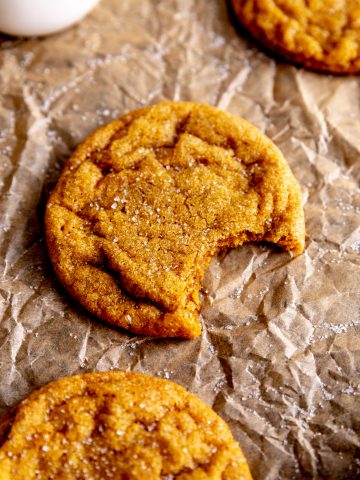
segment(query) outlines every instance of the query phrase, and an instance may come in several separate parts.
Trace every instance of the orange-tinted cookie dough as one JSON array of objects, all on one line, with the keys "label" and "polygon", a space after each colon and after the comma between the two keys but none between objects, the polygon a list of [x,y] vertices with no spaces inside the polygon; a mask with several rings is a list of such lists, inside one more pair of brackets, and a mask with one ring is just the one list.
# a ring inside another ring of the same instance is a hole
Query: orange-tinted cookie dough
[{"label": "orange-tinted cookie dough", "polygon": [[312,69],[321,70],[337,73],[351,73],[360,71],[360,0],[232,0],[235,12],[241,23],[258,39],[266,46],[296,62]]},{"label": "orange-tinted cookie dough", "polygon": [[211,258],[220,250],[238,246],[245,242],[263,240],[275,243],[288,251],[301,253],[304,242],[304,223],[300,189],[280,152],[270,140],[246,121],[212,107],[193,103],[167,103],[132,112],[98,130],[77,149],[68,162],[60,179],[49,199],[46,212],[46,230],[49,253],[58,277],[70,293],[89,310],[103,319],[137,333],[161,336],[197,337],[201,331],[198,315],[201,280]]},{"label": "orange-tinted cookie dough", "polygon": [[175,383],[146,375],[128,372],[99,372],[65,378],[51,383],[35,392],[13,409],[4,421],[0,422],[0,480],[108,480],[252,480],[245,458],[224,421],[210,408],[197,398]]}]

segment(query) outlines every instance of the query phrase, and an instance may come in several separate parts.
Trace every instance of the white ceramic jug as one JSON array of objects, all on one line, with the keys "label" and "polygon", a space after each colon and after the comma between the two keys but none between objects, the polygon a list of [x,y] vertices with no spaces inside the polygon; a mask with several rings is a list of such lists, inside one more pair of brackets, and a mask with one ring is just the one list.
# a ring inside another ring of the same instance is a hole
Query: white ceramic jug
[{"label": "white ceramic jug", "polygon": [[45,35],[64,29],[75,23],[85,16],[100,0],[0,0],[0,31],[12,35],[22,36]]}]

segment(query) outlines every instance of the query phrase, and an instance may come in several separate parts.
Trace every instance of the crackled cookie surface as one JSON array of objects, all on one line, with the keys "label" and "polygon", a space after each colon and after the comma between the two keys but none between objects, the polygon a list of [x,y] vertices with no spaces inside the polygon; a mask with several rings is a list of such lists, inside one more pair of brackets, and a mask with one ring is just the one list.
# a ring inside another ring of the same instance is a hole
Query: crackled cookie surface
[{"label": "crackled cookie surface", "polygon": [[247,241],[263,240],[275,243],[287,250],[300,254],[304,241],[304,224],[300,190],[285,160],[271,141],[250,124],[213,107],[191,103],[172,103],[168,102],[130,113],[98,130],[77,149],[67,164],[61,177],[48,202],[46,214],[46,230],[49,253],[58,276],[69,292],[89,310],[105,320],[138,333],[161,336],[197,337],[201,331],[198,315],[201,280],[210,260],[219,250],[237,246]]},{"label": "crackled cookie surface", "polygon": [[104,480],[108,479],[129,480],[191,480],[252,480],[245,458],[224,421],[207,405],[178,385],[155,377],[129,372],[99,372],[60,379],[51,383],[32,394],[15,408],[0,424],[0,480],[48,480],[52,479]]},{"label": "crackled cookie surface", "polygon": [[237,16],[241,22],[251,33],[268,47],[296,62],[304,65],[309,68],[337,73],[350,73],[360,71],[360,0],[231,0]]}]

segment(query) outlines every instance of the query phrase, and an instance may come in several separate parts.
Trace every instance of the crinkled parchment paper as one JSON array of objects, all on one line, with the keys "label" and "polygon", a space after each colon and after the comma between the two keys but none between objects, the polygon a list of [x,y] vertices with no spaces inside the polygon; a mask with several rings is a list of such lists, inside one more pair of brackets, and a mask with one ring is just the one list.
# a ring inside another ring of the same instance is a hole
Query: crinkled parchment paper
[{"label": "crinkled parchment paper", "polygon": [[[241,32],[235,29],[223,0],[104,0],[80,25],[48,38],[23,40],[0,37],[0,247],[1,274],[0,331],[0,400],[3,413],[35,388],[61,376],[94,370],[125,369],[163,376],[180,383],[209,403],[229,424],[246,455],[256,480],[299,479],[360,479],[360,313],[360,192],[360,77],[336,77],[307,72],[266,56]],[[307,229],[306,252],[297,258],[272,247],[248,245],[214,259],[206,275],[202,302],[203,336],[195,341],[159,340],[131,335],[97,321],[68,297],[54,276],[44,244],[43,215],[46,198],[70,153],[92,130],[126,111],[164,99],[193,100],[211,104],[246,118],[271,137],[282,150],[303,190]]]}]

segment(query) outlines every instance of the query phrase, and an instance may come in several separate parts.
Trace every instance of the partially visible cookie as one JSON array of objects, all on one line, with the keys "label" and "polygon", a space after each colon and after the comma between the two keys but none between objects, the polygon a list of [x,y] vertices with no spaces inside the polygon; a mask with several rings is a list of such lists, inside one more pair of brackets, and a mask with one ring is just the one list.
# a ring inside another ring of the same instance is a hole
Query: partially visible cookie
[{"label": "partially visible cookie", "polygon": [[360,71],[360,0],[231,0],[235,12],[239,20],[251,33],[267,47],[295,62],[312,69],[344,74],[349,73],[355,73]]},{"label": "partially visible cookie", "polygon": [[53,382],[33,393],[16,407],[8,418],[9,427],[6,434],[0,437],[0,480],[51,480],[55,479],[102,480],[112,479],[123,480],[252,480],[245,458],[226,424],[210,407],[175,383],[154,377],[136,373],[115,371],[93,373],[65,378]]},{"label": "partially visible cookie", "polygon": [[275,243],[286,250],[301,253],[304,243],[304,222],[300,189],[281,153],[271,141],[246,121],[209,106],[183,102],[177,103],[165,102],[158,105],[132,112],[98,130],[77,149],[68,162],[57,185],[49,199],[46,211],[46,232],[49,254],[59,279],[71,294],[90,311],[105,320],[137,333],[163,337],[167,336],[193,338],[202,333],[198,316],[201,281],[211,258],[220,250],[238,246],[245,242],[262,240]]}]

